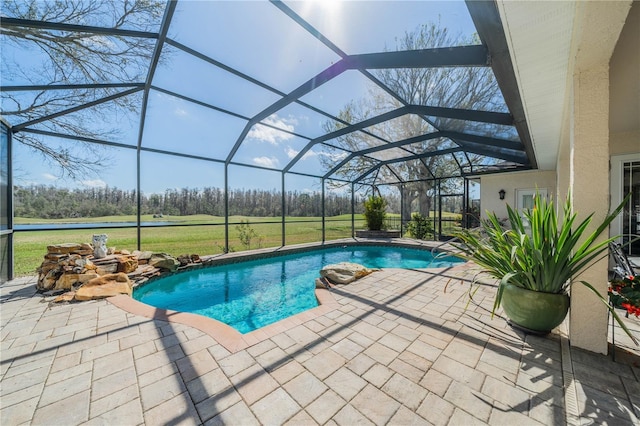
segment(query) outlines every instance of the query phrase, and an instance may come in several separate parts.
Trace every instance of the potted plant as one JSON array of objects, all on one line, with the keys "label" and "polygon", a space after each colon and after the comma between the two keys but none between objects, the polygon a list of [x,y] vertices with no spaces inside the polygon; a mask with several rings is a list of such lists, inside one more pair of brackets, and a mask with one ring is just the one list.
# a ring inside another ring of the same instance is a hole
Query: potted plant
[{"label": "potted plant", "polygon": [[382,196],[370,196],[364,203],[365,210],[364,214],[368,229],[371,231],[377,231],[382,230],[386,213],[387,202]]},{"label": "potted plant", "polygon": [[493,306],[493,314],[501,306],[514,326],[537,332],[549,332],[563,321],[568,311],[570,287],[578,282],[590,289],[604,303],[627,334],[637,343],[627,328],[609,304],[606,296],[601,295],[589,282],[574,279],[594,261],[607,255],[608,245],[615,237],[597,242],[597,238],[606,230],[628,200],[628,195],[615,211],[607,216],[595,231],[587,235],[587,229],[592,220],[593,213],[579,223],[571,207],[570,195],[566,200],[562,220],[558,219],[553,203],[536,193],[533,208],[523,212],[522,216],[507,204],[508,217],[507,226],[503,226],[494,213],[489,213],[487,219],[481,220],[481,227],[476,230],[465,229],[455,234],[462,243],[452,244],[462,251],[463,256],[481,266],[484,272],[500,281]]}]

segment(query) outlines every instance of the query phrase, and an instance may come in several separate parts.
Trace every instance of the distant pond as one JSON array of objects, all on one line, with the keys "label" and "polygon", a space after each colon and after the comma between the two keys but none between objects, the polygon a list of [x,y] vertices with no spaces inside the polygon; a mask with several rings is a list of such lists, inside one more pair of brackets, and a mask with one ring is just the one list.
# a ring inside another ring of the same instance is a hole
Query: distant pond
[{"label": "distant pond", "polygon": [[[45,223],[23,224],[14,224],[13,229],[20,231],[24,230],[65,229],[105,228],[130,227],[137,225],[137,222],[95,222],[91,223]],[[181,222],[161,221],[156,221],[152,222],[141,222],[141,226],[164,226],[174,224],[178,224]]]}]

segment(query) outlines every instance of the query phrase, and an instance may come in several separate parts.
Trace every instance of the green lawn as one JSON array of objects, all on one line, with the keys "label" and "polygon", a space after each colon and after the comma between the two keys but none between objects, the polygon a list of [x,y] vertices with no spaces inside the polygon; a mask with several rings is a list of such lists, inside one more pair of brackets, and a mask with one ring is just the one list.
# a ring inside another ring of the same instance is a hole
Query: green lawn
[{"label": "green lawn", "polygon": [[[142,216],[142,222],[173,222],[179,226],[151,227],[141,228],[141,250],[169,253],[174,256],[185,254],[207,255],[221,253],[225,244],[224,229],[224,218],[206,215],[182,216],[167,216],[155,219],[150,215]],[[65,243],[90,243],[93,234],[104,233],[108,235],[108,246],[131,251],[137,249],[137,228],[116,229],[110,228],[94,229],[14,232],[14,272],[16,276],[33,275],[47,252],[47,245]],[[247,220],[258,236],[251,239],[250,249],[282,246],[280,218],[231,216],[229,222],[229,242],[230,250],[239,251],[247,249],[240,241],[236,223]],[[289,245],[322,241],[322,223],[320,217],[285,217],[285,243]],[[351,214],[325,218],[325,240],[331,240],[351,237]],[[135,222],[138,217],[132,215],[92,218],[50,220],[15,218],[15,224],[36,223],[54,224],[72,222],[76,223]],[[457,222],[443,222],[443,233],[448,234],[457,228]],[[356,215],[355,229],[365,229],[365,224],[363,215]]]},{"label": "green lawn", "polygon": [[[170,221],[185,226],[149,227],[141,229],[141,249],[158,252],[165,252],[175,256],[183,254],[192,254],[207,255],[221,253],[225,243],[223,218],[204,215],[156,218],[143,216],[141,221]],[[14,271],[16,276],[33,275],[47,252],[47,245],[71,242],[80,243],[90,243],[93,234],[104,233],[108,235],[108,246],[132,251],[137,249],[137,228],[118,229],[104,228],[96,229],[14,232]],[[247,219],[257,235],[251,242],[250,248],[275,247],[282,245],[282,226],[279,218],[265,217],[245,217],[235,216],[230,218],[230,223],[238,223]],[[315,217],[311,218],[287,217],[285,225],[286,245],[322,241],[322,227],[321,218]],[[325,232],[327,240],[351,237],[351,214],[326,218],[326,227]],[[116,216],[77,220],[38,220],[38,223],[50,224],[76,222],[124,222],[137,220],[135,216]],[[246,249],[239,240],[236,225],[229,225],[229,244],[231,249],[237,251]],[[365,227],[362,215],[356,215],[356,230]],[[33,219],[15,218],[15,224],[34,223]]]}]

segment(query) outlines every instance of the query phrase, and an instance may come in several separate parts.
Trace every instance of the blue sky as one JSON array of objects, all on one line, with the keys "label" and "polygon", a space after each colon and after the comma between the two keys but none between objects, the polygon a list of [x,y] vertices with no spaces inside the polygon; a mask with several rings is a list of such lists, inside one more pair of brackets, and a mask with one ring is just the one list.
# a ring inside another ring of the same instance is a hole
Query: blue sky
[{"label": "blue sky", "polygon": [[[270,3],[255,1],[180,1],[168,37],[287,94],[340,58]],[[454,33],[472,34],[474,30],[464,2],[400,1],[339,1],[284,2],[348,54],[354,54],[394,50],[397,38],[423,24],[439,21]],[[246,124],[245,120],[203,107],[157,91],[151,91],[142,143],[145,147],[224,159]],[[152,84],[217,106],[247,118],[256,114],[277,100],[279,96],[169,46],[163,50],[163,57]],[[106,166],[79,181],[59,178],[59,172],[20,145],[15,143],[16,184],[50,184],[64,187],[105,186],[135,189],[136,149],[105,148]],[[221,164],[143,152],[141,158],[143,168],[141,180],[143,193],[162,192],[167,188],[224,186],[224,169]],[[281,170],[305,145],[308,140],[258,124],[251,129],[232,161]],[[368,80],[358,71],[348,71],[303,97],[303,101],[335,115],[349,101],[367,96]],[[271,125],[313,138],[321,134],[327,118],[296,104],[292,104],[265,120]],[[241,188],[280,189],[281,173],[231,165],[229,172],[231,186]],[[137,144],[139,122],[137,117],[114,116],[104,122],[94,124],[106,129],[117,128],[120,133],[114,141],[132,146]],[[292,170],[308,173],[321,173],[320,158],[340,159],[339,153],[329,153],[317,145]],[[319,180],[289,175],[286,189],[319,190]],[[74,144],[55,139],[54,144],[73,149]],[[19,84],[3,80],[3,84]]]}]

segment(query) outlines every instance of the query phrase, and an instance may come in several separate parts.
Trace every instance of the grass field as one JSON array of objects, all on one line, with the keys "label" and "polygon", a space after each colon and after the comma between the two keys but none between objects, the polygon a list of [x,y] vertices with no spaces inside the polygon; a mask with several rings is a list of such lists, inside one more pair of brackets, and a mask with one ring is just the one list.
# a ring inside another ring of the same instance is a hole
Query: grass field
[{"label": "grass field", "polygon": [[[224,227],[224,218],[206,215],[180,216],[157,218],[148,215],[141,218],[141,222],[172,222],[172,226],[141,228],[141,250],[167,253],[174,256],[185,254],[212,255],[222,252],[225,244]],[[108,235],[108,246],[131,251],[137,249],[137,228],[101,228],[96,229],[61,230],[49,231],[14,231],[14,275],[21,276],[36,274],[36,268],[42,263],[48,245],[64,243],[91,243],[92,235],[103,233]],[[282,225],[279,218],[231,216],[229,222],[229,245],[231,251],[282,246]],[[285,217],[285,244],[290,245],[311,242],[322,241],[322,218]],[[325,241],[351,237],[351,214],[325,218]],[[138,219],[134,215],[92,218],[52,220],[36,220],[41,224],[76,223],[134,222]],[[258,236],[251,239],[250,247],[245,247],[240,241],[237,226],[242,221],[249,221],[251,227]],[[355,229],[365,229],[365,224],[363,215],[355,215]],[[15,218],[14,224],[37,223],[33,219]],[[450,222],[445,222],[447,232],[451,230]]]},{"label": "grass field", "polygon": [[[204,215],[185,217],[166,217],[158,219],[142,216],[142,222],[162,221],[175,222],[175,226],[141,228],[141,250],[169,253],[174,256],[185,254],[207,255],[221,253],[225,244],[224,218]],[[14,231],[14,272],[16,276],[33,275],[43,260],[48,245],[64,243],[90,243],[94,234],[104,233],[108,235],[108,246],[131,251],[137,249],[137,228],[102,228],[98,229],[87,229],[44,231]],[[257,236],[252,239],[249,247],[245,247],[238,238],[239,234],[235,224],[229,225],[229,249],[236,251],[259,248],[282,246],[282,225],[278,218],[266,217],[247,217],[235,216],[230,218],[230,223],[238,223],[247,219]],[[321,218],[315,217],[309,218],[287,217],[285,221],[285,243],[289,245],[322,240],[322,225]],[[328,240],[351,237],[351,215],[344,215],[325,219],[325,238]],[[50,224],[75,222],[79,223],[134,222],[138,219],[134,216],[115,216],[77,220],[40,220],[36,222]],[[355,223],[356,229],[364,229],[364,218],[358,214]],[[33,219],[15,218],[15,224],[35,223]]]}]

